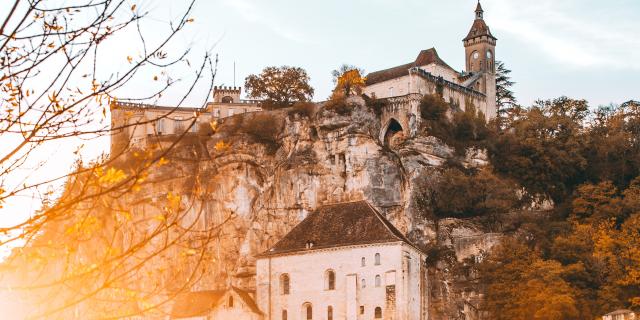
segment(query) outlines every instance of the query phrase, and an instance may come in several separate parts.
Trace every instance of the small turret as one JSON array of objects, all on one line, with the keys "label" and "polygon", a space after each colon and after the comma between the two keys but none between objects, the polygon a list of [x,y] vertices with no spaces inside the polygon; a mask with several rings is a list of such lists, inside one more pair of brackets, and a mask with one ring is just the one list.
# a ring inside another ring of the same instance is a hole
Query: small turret
[{"label": "small turret", "polygon": [[213,103],[239,103],[241,94],[241,87],[215,86],[213,92]]}]

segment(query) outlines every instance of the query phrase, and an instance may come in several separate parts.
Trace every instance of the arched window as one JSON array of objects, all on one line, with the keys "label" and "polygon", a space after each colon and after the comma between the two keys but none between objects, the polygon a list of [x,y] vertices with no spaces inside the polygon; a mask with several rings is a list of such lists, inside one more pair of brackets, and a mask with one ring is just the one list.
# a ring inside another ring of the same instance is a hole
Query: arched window
[{"label": "arched window", "polygon": [[288,274],[282,274],[280,277],[280,293],[283,295],[288,295],[290,291],[290,279]]},{"label": "arched window", "polygon": [[382,318],[382,311],[381,307],[376,307],[374,312],[374,316],[377,320],[378,319]]},{"label": "arched window", "polygon": [[381,257],[379,253],[376,253],[375,256],[375,265],[380,265],[381,263]]},{"label": "arched window", "polygon": [[313,318],[313,311],[311,303],[307,303],[303,304],[303,319],[310,320],[314,319]]},{"label": "arched window", "polygon": [[230,295],[228,299],[228,306],[229,308],[233,308],[234,307],[234,303],[233,296]]},{"label": "arched window", "polygon": [[364,288],[362,289],[366,288],[366,281],[367,280],[363,279],[361,281],[361,288]]},{"label": "arched window", "polygon": [[333,310],[332,306],[328,306],[327,311],[327,320],[333,320]]},{"label": "arched window", "polygon": [[222,98],[221,102],[224,103],[233,103],[233,98],[230,96],[226,96]]},{"label": "arched window", "polygon": [[327,270],[325,274],[325,290],[335,290],[335,272],[332,270]]},{"label": "arched window", "polygon": [[380,275],[376,275],[375,278],[375,287],[380,287],[381,285],[381,277]]},{"label": "arched window", "polygon": [[365,257],[362,257],[361,260],[361,265],[362,267],[366,266],[366,261]]},{"label": "arched window", "polygon": [[288,320],[288,317],[287,310],[282,310],[282,315],[281,320]]}]

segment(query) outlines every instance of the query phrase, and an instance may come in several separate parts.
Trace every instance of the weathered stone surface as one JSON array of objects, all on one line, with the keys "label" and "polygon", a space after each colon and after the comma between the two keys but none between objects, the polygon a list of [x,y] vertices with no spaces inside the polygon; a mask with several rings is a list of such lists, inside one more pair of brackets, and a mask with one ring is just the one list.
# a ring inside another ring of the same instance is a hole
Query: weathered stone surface
[{"label": "weathered stone surface", "polygon": [[[212,253],[209,269],[198,285],[201,289],[221,289],[230,283],[249,290],[254,290],[255,256],[272,246],[312,211],[323,204],[347,201],[366,200],[380,210],[401,231],[420,246],[446,245],[455,250],[460,261],[489,249],[499,240],[499,235],[485,234],[480,227],[466,221],[454,220],[441,221],[438,229],[434,227],[434,222],[426,220],[417,212],[413,199],[418,179],[426,180],[432,185],[437,182],[439,166],[455,155],[453,150],[435,138],[418,134],[405,136],[402,142],[392,147],[385,146],[381,140],[381,120],[359,100],[350,101],[352,108],[349,115],[339,115],[329,110],[322,110],[312,119],[298,115],[292,116],[280,111],[273,113],[284,120],[283,132],[278,136],[279,146],[275,153],[268,152],[268,147],[241,134],[218,133],[207,140],[202,152],[180,150],[182,158],[199,161],[177,160],[155,174],[156,178],[174,176],[183,178],[158,184],[149,197],[160,196],[170,190],[181,190],[176,181],[181,181],[185,186],[192,183],[196,174],[207,195],[200,205],[206,214],[205,224],[213,225],[222,223],[219,238],[207,245]],[[433,291],[449,314],[465,306],[451,292],[451,278],[448,273],[435,270]],[[483,165],[486,160],[480,151],[468,152],[465,165]],[[216,150],[216,144],[222,140],[231,145],[227,150]],[[406,129],[418,133],[415,127]]]}]

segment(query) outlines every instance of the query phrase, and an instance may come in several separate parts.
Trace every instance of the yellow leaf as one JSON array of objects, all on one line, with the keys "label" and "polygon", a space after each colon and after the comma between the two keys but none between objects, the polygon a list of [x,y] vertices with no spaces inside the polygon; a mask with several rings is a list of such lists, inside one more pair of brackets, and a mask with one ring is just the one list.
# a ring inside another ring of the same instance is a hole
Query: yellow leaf
[{"label": "yellow leaf", "polygon": [[127,60],[130,64],[132,62],[133,58],[131,56],[127,56]]},{"label": "yellow leaf", "polygon": [[230,146],[223,141],[220,141],[216,143],[215,148],[216,151],[224,151],[228,149],[229,147]]},{"label": "yellow leaf", "polygon": [[138,5],[134,4],[131,6],[131,10],[134,11],[135,11],[135,10],[137,6]]},{"label": "yellow leaf", "polygon": [[194,18],[190,18],[186,20],[187,23],[191,23],[194,22]]},{"label": "yellow leaf", "polygon": [[153,80],[156,81],[158,80],[158,76],[157,75],[153,77]]},{"label": "yellow leaf", "polygon": [[161,157],[158,162],[158,166],[162,166],[168,164],[169,162],[169,160],[168,160],[163,157]]}]

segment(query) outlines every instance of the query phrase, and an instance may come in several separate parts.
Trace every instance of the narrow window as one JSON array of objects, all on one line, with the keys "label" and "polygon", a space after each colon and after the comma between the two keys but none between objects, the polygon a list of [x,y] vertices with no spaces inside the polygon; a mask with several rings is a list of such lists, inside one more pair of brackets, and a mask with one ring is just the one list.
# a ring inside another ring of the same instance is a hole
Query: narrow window
[{"label": "narrow window", "polygon": [[381,254],[377,253],[375,255],[375,265],[379,265],[381,264],[381,260],[380,255]]},{"label": "narrow window", "polygon": [[288,295],[290,290],[290,281],[289,276],[288,274],[284,274],[280,276],[281,294],[284,295]]},{"label": "narrow window", "polygon": [[228,301],[228,306],[229,308],[233,308],[234,307],[234,303],[233,296],[230,295]]},{"label": "narrow window", "polygon": [[377,319],[381,319],[382,317],[382,311],[381,307],[377,307],[375,308],[374,317]]},{"label": "narrow window", "polygon": [[366,266],[366,261],[365,257],[362,257],[361,260],[361,265],[362,267]]},{"label": "narrow window", "polygon": [[306,303],[304,309],[305,307],[306,319],[307,320],[312,320],[313,316],[312,305],[308,303]]},{"label": "narrow window", "polygon": [[328,306],[327,311],[327,320],[333,320],[333,310],[332,306]]},{"label": "narrow window", "polygon": [[380,275],[376,275],[375,278],[375,287],[380,287],[381,285],[381,277]]},{"label": "narrow window", "polygon": [[157,123],[157,131],[158,135],[162,135],[164,131],[164,119],[159,119]]},{"label": "narrow window", "polygon": [[364,288],[362,289],[366,288],[366,281],[367,280],[363,279],[361,281],[361,288]]},{"label": "narrow window", "polygon": [[360,306],[360,313],[361,315],[364,314],[365,310],[365,307],[364,306]]},{"label": "narrow window", "polygon": [[282,310],[282,315],[281,320],[288,320],[288,317],[287,310]]},{"label": "narrow window", "polygon": [[325,288],[327,290],[335,290],[335,272],[332,270],[328,270],[325,275],[326,279],[326,283]]}]

